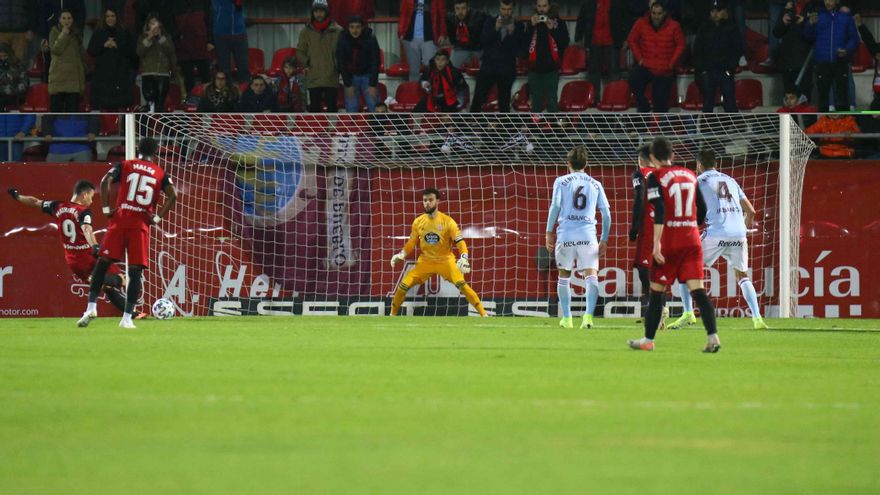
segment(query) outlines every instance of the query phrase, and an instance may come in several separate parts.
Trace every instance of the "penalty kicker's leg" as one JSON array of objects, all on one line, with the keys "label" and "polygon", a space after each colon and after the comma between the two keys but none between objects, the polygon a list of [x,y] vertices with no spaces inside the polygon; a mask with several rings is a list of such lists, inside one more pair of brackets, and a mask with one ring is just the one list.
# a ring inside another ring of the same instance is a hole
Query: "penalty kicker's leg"
[{"label": "penalty kicker's leg", "polygon": [[110,259],[101,256],[98,260],[95,266],[91,277],[87,307],[82,317],[78,320],[77,325],[80,327],[87,327],[91,321],[97,318],[97,299],[99,298],[101,290],[104,285],[106,274],[112,263]]},{"label": "penalty kicker's leg", "polygon": [[[645,320],[645,338],[627,341],[630,347],[637,350],[646,350],[650,351],[654,349],[654,339],[662,317],[662,311],[665,304],[666,286],[652,282],[648,308]],[[688,280],[687,285],[690,290],[690,295],[697,304],[703,316],[703,323],[707,333],[707,343],[702,352],[714,353],[719,351],[721,346],[717,333],[717,328],[714,308],[700,280]]]}]

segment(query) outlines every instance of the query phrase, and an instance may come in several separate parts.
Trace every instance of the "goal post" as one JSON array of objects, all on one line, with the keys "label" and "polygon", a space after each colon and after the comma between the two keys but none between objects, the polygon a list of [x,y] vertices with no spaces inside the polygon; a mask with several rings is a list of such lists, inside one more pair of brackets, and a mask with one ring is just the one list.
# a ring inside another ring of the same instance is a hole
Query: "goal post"
[{"label": "goal post", "polygon": [[[750,233],[752,275],[763,311],[770,316],[792,316],[796,307],[800,196],[805,168],[813,144],[788,116],[751,114],[407,114],[174,114],[129,115],[126,120],[126,143],[147,135],[160,139],[159,163],[171,176],[178,190],[178,206],[151,236],[151,264],[145,284],[145,302],[167,296],[184,315],[388,314],[392,292],[415,257],[393,269],[387,261],[406,243],[413,219],[422,213],[421,191],[430,186],[442,190],[440,209],[457,221],[471,252],[473,271],[467,279],[492,314],[504,315],[557,316],[553,256],[542,246],[553,179],[565,173],[565,155],[575,145],[585,145],[589,155],[586,172],[603,183],[612,206],[611,243],[600,265],[600,299],[597,316],[632,316],[638,314],[641,288],[633,266],[635,247],[627,238],[632,200],[631,174],[637,163],[637,149],[659,135],[672,140],[676,163],[692,167],[698,151],[711,148],[719,158],[719,169],[736,178],[759,212],[755,227]],[[475,315],[453,285],[435,277],[409,292],[404,314]],[[745,316],[731,269],[722,263],[706,271],[709,288],[721,315]],[[583,309],[584,280],[573,278],[575,312]],[[670,304],[675,314],[677,296]]]}]

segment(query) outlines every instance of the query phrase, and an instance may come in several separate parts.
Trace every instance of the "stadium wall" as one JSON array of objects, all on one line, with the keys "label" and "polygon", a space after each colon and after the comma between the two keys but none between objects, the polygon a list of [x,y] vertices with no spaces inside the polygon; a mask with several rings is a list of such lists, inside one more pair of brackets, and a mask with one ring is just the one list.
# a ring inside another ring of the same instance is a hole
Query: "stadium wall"
[{"label": "stadium wall", "polygon": [[[188,196],[217,209],[216,217],[226,219],[219,229],[189,230],[185,219],[172,214],[164,224],[167,231],[153,233],[173,242],[176,255],[200,245],[198,267],[178,265],[171,254],[159,257],[147,276],[185,311],[197,314],[374,314],[387,312],[389,295],[402,272],[386,270],[387,258],[402,245],[407,235],[391,225],[407,225],[418,212],[418,197],[403,197],[391,191],[418,191],[429,183],[449,192],[443,207],[461,224],[476,262],[471,282],[495,314],[556,315],[554,275],[538,262],[551,180],[562,171],[552,167],[495,170],[489,166],[475,169],[385,169],[380,174],[364,168],[349,172],[342,207],[348,210],[349,253],[330,254],[336,247],[326,228],[328,205],[338,196],[333,193],[338,174],[329,169],[316,173],[315,193],[286,228],[284,235],[297,237],[280,244],[297,247],[296,251],[261,249],[260,242],[275,235],[267,229],[239,228],[247,211],[232,185],[238,184],[231,170],[214,166],[200,184],[178,184],[184,202]],[[880,317],[880,286],[861,283],[880,276],[880,270],[870,257],[880,246],[880,214],[873,207],[873,195],[878,188],[877,161],[813,161],[808,165],[803,196],[799,315],[823,317]],[[81,312],[87,293],[87,284],[73,277],[64,263],[57,231],[48,216],[6,199],[0,211],[0,317],[41,316],[75,316]],[[46,199],[67,199],[73,182],[84,177],[98,184],[107,164],[4,164],[0,166],[0,183]],[[620,232],[613,232],[608,259],[616,260],[602,270],[602,296],[613,296],[613,304],[600,304],[597,314],[631,314],[639,288],[633,285],[632,249]],[[415,314],[468,314],[467,306],[453,288],[434,280],[419,289],[408,308]],[[711,272],[709,283],[721,315],[743,315],[744,307],[729,273]],[[777,275],[757,264],[770,244],[765,234],[751,237],[754,281],[760,293],[772,292]],[[609,190],[626,190],[629,177],[623,171],[607,167],[599,177]],[[507,211],[487,211],[476,206],[480,199],[500,194],[510,201]],[[629,215],[628,198],[611,198],[617,226]],[[101,239],[107,221],[96,213],[97,236]],[[755,204],[766,216],[773,216],[775,205]],[[747,182],[742,185],[754,199],[764,195]],[[492,270],[480,270],[488,255],[494,257]],[[470,177],[469,188],[456,186],[463,176]],[[477,192],[472,188],[475,175],[484,182]],[[113,314],[114,310],[107,304],[102,313]]]}]

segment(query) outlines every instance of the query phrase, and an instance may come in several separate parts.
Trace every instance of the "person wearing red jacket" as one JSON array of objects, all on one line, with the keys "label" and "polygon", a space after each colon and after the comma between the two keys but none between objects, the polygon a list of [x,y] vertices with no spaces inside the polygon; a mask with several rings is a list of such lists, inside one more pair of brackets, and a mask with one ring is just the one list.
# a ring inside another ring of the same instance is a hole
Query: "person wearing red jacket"
[{"label": "person wearing red jacket", "polygon": [[652,108],[644,94],[648,84],[652,84],[653,96],[653,112],[668,112],[670,91],[674,82],[674,69],[685,49],[684,35],[679,23],[669,17],[664,0],[657,0],[651,7],[650,12],[636,22],[631,31],[627,40],[637,65],[630,71],[629,84],[636,98],[639,112],[650,112]]},{"label": "person wearing red jacket", "polygon": [[419,79],[422,65],[427,65],[437,52],[437,47],[444,44],[447,38],[446,11],[445,0],[401,0],[398,28],[398,37],[403,43],[409,67],[409,81],[415,81]]},{"label": "person wearing red jacket", "polygon": [[813,114],[818,113],[818,108],[809,104],[809,102],[800,100],[799,91],[795,90],[790,90],[785,93],[783,101],[783,106],[777,109],[777,113],[811,113]]},{"label": "person wearing red jacket", "polygon": [[334,17],[341,25],[347,25],[348,19],[352,16],[356,15],[360,16],[365,23],[370,19],[375,18],[375,0],[328,0],[330,12],[333,12]]}]

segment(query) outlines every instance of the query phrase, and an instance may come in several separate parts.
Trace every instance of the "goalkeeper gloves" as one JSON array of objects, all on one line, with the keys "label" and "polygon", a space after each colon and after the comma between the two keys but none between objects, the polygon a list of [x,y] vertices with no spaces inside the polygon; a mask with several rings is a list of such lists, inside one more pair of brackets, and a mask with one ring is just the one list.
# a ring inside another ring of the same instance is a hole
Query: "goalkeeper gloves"
[{"label": "goalkeeper gloves", "polygon": [[7,191],[10,196],[14,199],[17,200],[19,195],[19,193],[17,189],[13,188],[9,188]]},{"label": "goalkeeper gloves", "polygon": [[462,274],[469,274],[471,270],[469,260],[467,254],[462,254],[458,260],[456,264],[458,268]]},{"label": "goalkeeper gloves", "polygon": [[392,267],[395,267],[398,263],[402,261],[406,258],[406,254],[404,251],[400,251],[400,252],[396,254],[392,257],[390,262]]}]

